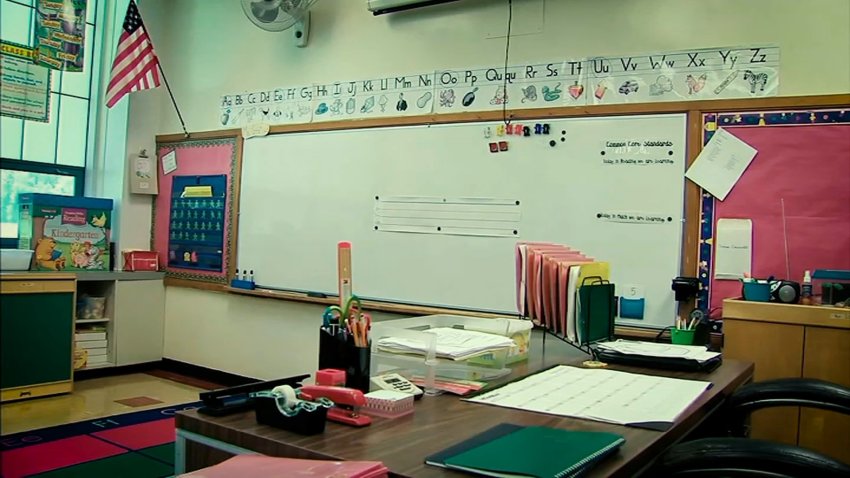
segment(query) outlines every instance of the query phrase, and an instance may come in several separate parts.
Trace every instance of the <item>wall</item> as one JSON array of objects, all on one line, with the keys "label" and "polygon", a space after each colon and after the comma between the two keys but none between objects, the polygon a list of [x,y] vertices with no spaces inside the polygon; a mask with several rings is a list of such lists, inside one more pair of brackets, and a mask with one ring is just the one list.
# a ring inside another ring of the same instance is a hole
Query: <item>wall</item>
[{"label": "wall", "polygon": [[[250,23],[234,0],[145,0],[139,5],[189,131],[217,130],[219,95],[238,91],[338,79],[358,79],[383,74],[420,72],[442,67],[460,67],[498,64],[504,60],[504,37],[507,1],[499,0],[471,0],[399,14],[375,17],[366,11],[366,0],[322,0],[315,6],[309,47],[296,49],[286,33],[267,33]],[[515,36],[511,42],[511,58],[517,61],[540,61],[554,58],[636,53],[702,47],[776,43],[782,47],[780,91],[784,95],[812,95],[850,92],[850,5],[847,0],[819,0],[816,4],[790,0],[716,1],[674,0],[547,0],[544,20],[535,25],[534,12],[540,12],[540,0],[513,0],[516,21],[542,33]],[[169,287],[166,296],[166,357],[261,378],[271,378],[314,370],[315,338],[321,307]],[[154,135],[182,131],[164,88],[131,94],[128,151],[137,151],[141,145],[152,149]],[[148,244],[150,206],[133,198],[123,217],[121,246]]]}]

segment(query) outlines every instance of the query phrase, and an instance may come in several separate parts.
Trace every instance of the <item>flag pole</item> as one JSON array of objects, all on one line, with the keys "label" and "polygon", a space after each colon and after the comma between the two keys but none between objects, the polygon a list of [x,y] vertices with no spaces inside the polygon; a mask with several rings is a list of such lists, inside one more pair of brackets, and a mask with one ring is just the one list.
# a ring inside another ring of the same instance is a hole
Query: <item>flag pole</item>
[{"label": "flag pole", "polygon": [[176,111],[183,130],[186,138],[189,138],[189,133],[188,133],[181,113],[178,107],[169,84],[164,72],[159,61],[157,61],[157,66],[159,69],[164,81],[166,87],[173,105]]}]

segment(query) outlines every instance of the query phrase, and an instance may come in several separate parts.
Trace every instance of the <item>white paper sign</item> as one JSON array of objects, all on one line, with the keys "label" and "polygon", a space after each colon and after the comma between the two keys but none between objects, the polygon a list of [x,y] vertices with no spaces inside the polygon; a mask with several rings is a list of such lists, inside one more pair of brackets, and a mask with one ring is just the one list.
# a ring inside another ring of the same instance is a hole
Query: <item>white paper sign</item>
[{"label": "white paper sign", "polygon": [[169,174],[177,169],[176,150],[173,150],[163,156],[161,160],[162,164],[163,174],[165,175]]},{"label": "white paper sign", "polygon": [[474,69],[442,70],[436,72],[436,101],[434,107],[434,113],[451,113],[456,112],[549,107],[583,105],[587,104],[584,77],[584,59],[535,64],[509,66],[506,72],[504,66],[485,67]]},{"label": "white paper sign", "polygon": [[689,179],[722,201],[729,193],[757,153],[758,151],[724,129],[720,128],[702,150],[685,175]]},{"label": "white paper sign", "polygon": [[219,120],[222,126],[243,126],[247,124],[259,122],[270,124],[282,124],[309,123],[312,118],[312,108],[313,86],[304,86],[300,87],[281,87],[268,90],[262,90],[225,95],[220,98],[220,116]]},{"label": "white paper sign", "polygon": [[715,242],[714,279],[730,279],[735,280],[744,278],[746,274],[751,274],[752,252],[752,221],[748,219],[732,219],[720,218],[717,223]]},{"label": "white paper sign", "polygon": [[428,114],[432,112],[434,101],[434,72],[421,73],[423,74],[402,75],[353,81],[343,81],[314,85],[313,121],[329,121],[394,116],[404,116]]},{"label": "white paper sign", "polygon": [[601,57],[588,59],[586,63],[587,75],[587,90],[593,94],[588,96],[588,104],[614,104],[775,96],[778,92],[779,46],[760,46],[741,48],[711,48],[626,56]]}]

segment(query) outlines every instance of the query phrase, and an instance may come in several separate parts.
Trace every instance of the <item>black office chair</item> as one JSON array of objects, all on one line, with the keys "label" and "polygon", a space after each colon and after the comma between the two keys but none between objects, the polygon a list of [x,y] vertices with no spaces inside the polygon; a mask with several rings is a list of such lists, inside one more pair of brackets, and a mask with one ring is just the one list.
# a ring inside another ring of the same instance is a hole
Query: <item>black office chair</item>
[{"label": "black office chair", "polygon": [[746,438],[749,431],[747,423],[749,415],[754,411],[765,408],[783,406],[798,406],[831,410],[850,415],[850,388],[819,380],[807,379],[779,379],[745,385],[732,394],[720,414],[722,429],[726,436],[715,438],[702,438],[673,446],[662,455],[648,472],[646,476],[662,478],[740,477],[789,478],[805,477],[832,478],[850,478],[850,466],[819,453],[796,446],[767,441]]}]

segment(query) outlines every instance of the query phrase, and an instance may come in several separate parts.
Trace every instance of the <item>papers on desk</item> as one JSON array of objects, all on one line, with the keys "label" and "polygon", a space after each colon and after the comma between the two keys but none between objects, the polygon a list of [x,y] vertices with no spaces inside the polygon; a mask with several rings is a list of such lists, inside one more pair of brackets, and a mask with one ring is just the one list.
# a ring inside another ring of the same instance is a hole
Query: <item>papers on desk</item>
[{"label": "papers on desk", "polygon": [[647,357],[652,357],[695,360],[702,363],[721,355],[719,352],[711,352],[707,350],[705,346],[689,345],[681,345],[635,341],[623,340],[617,340],[609,342],[603,342],[596,344],[598,348],[605,349],[621,353],[627,355],[635,355]]},{"label": "papers on desk", "polygon": [[658,429],[667,429],[676,418],[710,386],[710,382],[686,380],[629,373],[604,369],[585,369],[562,365],[538,373],[466,400],[472,402],[564,416]]},{"label": "papers on desk", "polygon": [[[508,348],[514,345],[513,339],[500,335],[447,327],[425,329],[421,332],[435,335],[436,345],[436,357],[447,358],[454,360],[463,360],[487,352]],[[411,353],[419,355],[427,354],[429,345],[426,341],[403,337],[383,337],[377,343],[378,350],[394,353]]]}]

